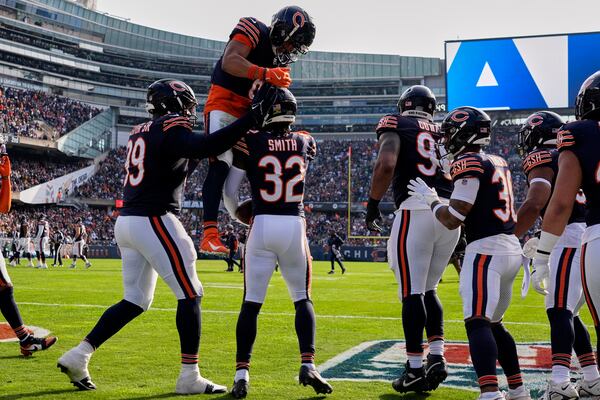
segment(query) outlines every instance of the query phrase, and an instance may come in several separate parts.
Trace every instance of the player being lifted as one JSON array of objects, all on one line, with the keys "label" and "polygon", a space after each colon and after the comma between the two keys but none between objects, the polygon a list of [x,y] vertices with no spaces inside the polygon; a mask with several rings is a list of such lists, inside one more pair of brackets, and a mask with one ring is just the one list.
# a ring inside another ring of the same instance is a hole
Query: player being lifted
[{"label": "player being lifted", "polygon": [[201,377],[198,366],[198,353],[201,327],[200,302],[203,293],[201,284],[196,273],[196,255],[192,241],[177,217],[181,207],[181,199],[190,159],[200,159],[219,154],[228,149],[249,129],[264,118],[264,110],[274,100],[274,90],[266,85],[256,96],[250,112],[231,125],[209,136],[193,133],[192,129],[196,121],[196,100],[193,90],[183,82],[170,79],[162,79],[149,86],[147,94],[147,109],[152,115],[152,120],[133,128],[128,141],[124,185],[124,205],[115,224],[115,237],[121,253],[123,263],[124,299],[107,309],[92,330],[79,345],[66,352],[58,361],[59,368],[69,376],[72,383],[81,390],[95,390],[88,371],[88,363],[92,355],[101,345],[149,307],[152,302],[158,274],[178,298],[176,322],[181,348],[181,370],[176,386],[176,392],[181,394],[226,392],[226,388]]},{"label": "player being lifted", "polygon": [[464,223],[467,245],[460,275],[460,292],[463,302],[463,310],[471,357],[481,391],[480,399],[504,400],[505,396],[499,391],[496,370],[496,360],[500,363],[508,380],[509,388],[508,399],[530,400],[530,396],[524,386],[514,340],[501,321],[510,303],[513,283],[521,265],[521,246],[514,232],[516,217],[514,209],[512,181],[508,164],[502,157],[482,153],[481,147],[490,144],[491,122],[487,114],[473,107],[459,107],[448,114],[442,124],[443,143],[453,161],[451,171],[454,186],[448,206],[441,202],[435,190],[431,188],[421,179],[411,180],[408,187],[412,195],[426,201],[436,218],[449,229],[457,229]]},{"label": "player being lifted", "polygon": [[232,394],[236,398],[245,398],[249,387],[249,367],[252,350],[257,331],[257,318],[265,297],[269,282],[277,263],[296,308],[295,325],[301,356],[299,383],[313,387],[317,393],[332,393],[332,387],[321,377],[314,364],[315,346],[315,315],[310,295],[311,273],[311,257],[307,240],[303,201],[306,170],[309,162],[315,157],[316,147],[314,139],[305,132],[290,132],[290,125],[295,121],[296,99],[287,89],[277,89],[277,99],[258,131],[249,132],[233,149],[234,161],[225,184],[224,197],[226,206],[231,216],[249,224],[249,215],[241,216],[242,210],[238,210],[238,191],[243,179],[247,174],[252,196],[252,222],[246,245],[244,274],[245,280],[244,298],[237,324],[236,333],[237,342],[236,369]]},{"label": "player being lifted", "polygon": [[[551,289],[554,283],[544,284],[553,268],[552,263],[553,255],[571,229],[570,221],[580,188],[582,188],[586,198],[586,213],[585,220],[587,225],[582,240],[580,271],[584,295],[595,325],[598,343],[597,351],[600,350],[600,321],[598,317],[600,301],[600,81],[600,70],[586,79],[580,89],[576,99],[575,114],[577,121],[566,124],[558,133],[557,146],[560,154],[558,160],[558,171],[552,195],[545,212],[540,240],[535,254],[533,280],[543,283],[539,286]],[[600,397],[600,377],[593,380],[591,375],[584,370],[584,379],[578,383],[577,390],[580,397]],[[560,334],[572,335],[572,327]],[[577,287],[568,287],[569,291],[577,291]],[[567,369],[563,375],[565,379],[569,378]],[[555,397],[560,399],[575,398],[571,397]],[[593,353],[584,358],[593,357]],[[568,298],[562,301],[570,300],[571,293]]]},{"label": "player being lifted", "polygon": [[[290,71],[287,66],[296,61],[299,55],[306,54],[315,37],[315,26],[307,12],[297,6],[287,6],[274,14],[270,27],[252,17],[241,18],[231,33],[223,55],[214,68],[211,80],[211,85],[204,110],[205,130],[209,134],[231,123],[247,111],[257,82],[264,81],[279,87],[288,87],[291,83]],[[232,162],[232,154],[230,150],[216,157],[210,158],[209,169],[203,185],[202,196],[204,211],[204,234],[199,251],[206,253],[219,253],[225,255],[228,251],[219,238],[218,229],[218,210],[222,195],[223,185]]]},{"label": "player being lifted", "polygon": [[[7,271],[4,257],[0,257],[0,312],[12,329],[19,340],[21,352],[24,356],[29,356],[34,352],[47,349],[57,341],[56,337],[50,336],[43,338],[34,337],[32,332],[25,326],[15,300],[13,293],[13,286]],[[10,158],[5,154],[0,155],[0,176],[1,180],[0,197],[0,213],[5,214],[9,212],[11,207],[11,184],[10,180],[11,170]]]},{"label": "player being lifted", "polygon": [[91,267],[91,264],[85,255],[84,252],[85,243],[87,238],[87,231],[82,218],[78,218],[74,227],[74,231],[72,251],[72,262],[69,268],[76,268],[76,264],[78,256],[84,261],[86,269]]},{"label": "player being lifted", "polygon": [[[561,237],[552,250],[550,257],[550,270],[546,269],[547,263],[542,263],[535,270],[533,277],[535,290],[544,295],[547,313],[551,330],[552,362],[552,376],[548,383],[546,395],[549,399],[568,399],[577,398],[577,392],[570,380],[571,356],[573,349],[578,357],[585,381],[590,382],[600,378],[587,329],[577,314],[584,301],[580,268],[580,255],[581,239],[585,229],[585,197],[581,193],[577,197],[566,228]],[[558,162],[559,154],[556,148],[557,133],[564,123],[558,114],[548,111],[541,111],[530,115],[519,131],[519,151],[523,159],[523,170],[527,177],[528,185],[527,197],[518,211],[515,233],[519,237],[523,236],[533,225],[539,216],[543,216],[554,187],[558,171]],[[535,250],[535,243],[539,239],[533,238],[529,245],[523,246],[527,256],[532,257]],[[545,279],[549,281],[547,287],[541,286]]]},{"label": "player being lifted", "polygon": [[[448,202],[452,188],[449,176],[442,171],[433,154],[436,142],[439,138],[439,126],[432,121],[437,101],[428,87],[417,85],[406,90],[398,101],[398,113],[386,115],[381,119],[377,128],[379,150],[371,183],[370,196],[367,208],[366,222],[368,229],[380,231],[378,224],[380,218],[379,203],[391,183],[397,209],[388,246],[388,257],[399,286],[399,297],[402,302],[402,314],[404,334],[406,339],[407,363],[403,374],[391,384],[394,389],[400,392],[434,390],[447,376],[447,367],[444,355],[443,309],[436,291],[438,283],[446,267],[459,238],[460,230],[449,230],[434,217],[427,203],[420,198],[410,195],[406,187],[411,179],[421,178],[428,184],[437,189],[444,203]],[[425,329],[430,347],[426,367],[423,366],[423,333]]]},{"label": "player being lifted", "polygon": [[41,215],[38,221],[37,225],[37,229],[34,243],[35,247],[37,262],[36,268],[46,269],[48,268],[46,262],[45,249],[48,245],[49,237],[49,225],[44,215]]}]

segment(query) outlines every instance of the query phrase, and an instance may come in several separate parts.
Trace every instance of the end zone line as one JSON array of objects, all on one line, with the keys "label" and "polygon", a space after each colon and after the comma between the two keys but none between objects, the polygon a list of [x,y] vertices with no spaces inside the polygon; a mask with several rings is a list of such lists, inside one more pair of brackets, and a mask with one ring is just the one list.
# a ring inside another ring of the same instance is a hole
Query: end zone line
[{"label": "end zone line", "polygon": [[[316,314],[317,318],[338,319],[351,319],[374,320],[381,320],[400,321],[403,319],[399,317],[371,316],[349,315],[330,315]],[[111,306],[109,305],[87,304],[65,304],[51,303],[29,302],[19,302],[19,305],[26,305],[48,307],[63,307],[86,308],[92,308],[105,309]],[[510,321],[502,321],[506,325],[536,326],[549,328],[549,323]],[[231,314],[238,314],[239,310],[212,310],[202,309],[202,313]],[[261,312],[261,315],[294,317],[295,313],[273,312]],[[172,312],[176,311],[176,308],[165,308],[151,307],[148,311],[163,311]],[[443,320],[447,323],[452,323],[463,324],[464,320]]]}]

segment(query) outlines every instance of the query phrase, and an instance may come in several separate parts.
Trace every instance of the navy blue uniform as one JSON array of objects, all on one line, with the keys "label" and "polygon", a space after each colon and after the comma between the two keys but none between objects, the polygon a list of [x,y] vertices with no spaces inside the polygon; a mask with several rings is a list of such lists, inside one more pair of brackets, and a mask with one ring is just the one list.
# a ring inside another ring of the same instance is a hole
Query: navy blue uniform
[{"label": "navy blue uniform", "polygon": [[[537,168],[546,167],[551,168],[554,174],[551,184],[552,188],[550,188],[554,191],[555,184],[558,173],[558,162],[559,152],[555,149],[539,149],[529,153],[523,162],[523,171],[528,178],[531,171],[535,170]],[[572,212],[569,219],[568,224],[585,222],[585,197],[582,192],[577,198]],[[546,203],[540,215],[543,217],[546,210],[547,205]]]},{"label": "navy blue uniform", "polygon": [[124,205],[119,214],[125,216],[160,216],[170,212],[178,214],[181,207],[181,199],[185,181],[188,174],[188,159],[199,159],[217,155],[229,149],[253,124],[252,115],[247,115],[225,128],[212,135],[194,134],[188,118],[172,114],[164,116],[134,127],[130,134],[127,147],[126,174],[124,181]]},{"label": "navy blue uniform", "polygon": [[272,215],[287,215],[304,216],[304,208],[303,201],[305,184],[304,179],[309,161],[313,159],[316,153],[316,144],[314,139],[305,132],[291,132],[278,137],[267,131],[251,131],[233,147],[235,159],[234,164],[245,170],[251,187],[253,211],[253,215],[267,214]]},{"label": "navy blue uniform", "polygon": [[516,221],[516,214],[514,210],[514,203],[512,181],[510,170],[507,163],[502,157],[480,153],[471,152],[460,155],[453,163],[451,169],[452,180],[456,182],[466,178],[478,178],[480,185],[475,202],[465,220],[465,232],[467,244],[483,238],[501,234],[513,234]]},{"label": "navy blue uniform", "polygon": [[407,186],[410,180],[420,177],[431,187],[435,188],[439,196],[448,199],[452,192],[452,181],[430,160],[430,153],[433,149],[440,135],[439,125],[433,123],[423,119],[402,116],[398,114],[388,114],[381,119],[376,130],[378,140],[382,134],[390,131],[395,133],[400,137],[401,143],[400,150],[392,184],[394,199],[396,207],[409,197]]},{"label": "navy blue uniform", "polygon": [[559,151],[570,150],[575,154],[579,161],[582,171],[582,189],[585,194],[587,207],[585,220],[588,227],[600,223],[600,181],[599,177],[600,165],[600,127],[598,121],[588,120],[584,120],[566,124],[558,134],[557,145]]}]

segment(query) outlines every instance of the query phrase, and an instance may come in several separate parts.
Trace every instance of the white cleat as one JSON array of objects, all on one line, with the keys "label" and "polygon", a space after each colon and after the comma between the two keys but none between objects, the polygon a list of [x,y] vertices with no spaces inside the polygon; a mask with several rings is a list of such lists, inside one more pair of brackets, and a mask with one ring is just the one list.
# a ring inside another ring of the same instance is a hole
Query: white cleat
[{"label": "white cleat", "polygon": [[91,261],[90,263],[89,261],[85,263],[85,268],[88,269],[92,266]]},{"label": "white cleat", "polygon": [[504,399],[509,400],[532,400],[532,399],[528,390],[523,385],[513,390],[509,390],[508,392],[504,392]]},{"label": "white cleat", "polygon": [[11,261],[9,264],[10,266],[15,267],[16,267],[16,261]]},{"label": "white cleat", "polygon": [[73,348],[62,355],[59,359],[57,365],[61,370],[64,373],[68,376],[72,384],[80,390],[95,390],[96,386],[92,381],[88,369],[88,364],[92,354],[84,354],[76,348]]},{"label": "white cleat", "polygon": [[600,378],[592,381],[588,381],[582,380],[578,382],[576,388],[578,393],[581,398],[585,398],[600,399]]},{"label": "white cleat", "polygon": [[216,384],[207,379],[203,378],[197,370],[196,371],[182,372],[178,378],[175,391],[179,394],[207,394],[226,393],[228,389],[224,386]]},{"label": "white cleat", "polygon": [[74,263],[70,265],[69,268],[72,269],[76,268],[76,263],[75,265]]},{"label": "white cleat", "polygon": [[33,263],[31,262],[30,261],[27,265],[27,267],[31,268],[34,267]]},{"label": "white cleat", "polygon": [[45,264],[40,264],[38,268],[43,269],[48,269],[48,266]]},{"label": "white cleat", "polygon": [[[505,400],[505,398],[504,394],[498,391],[495,396],[496,397],[490,398],[492,399],[487,398],[485,399],[490,400]],[[478,400],[484,399],[483,398],[483,394],[481,394],[478,398]]]}]

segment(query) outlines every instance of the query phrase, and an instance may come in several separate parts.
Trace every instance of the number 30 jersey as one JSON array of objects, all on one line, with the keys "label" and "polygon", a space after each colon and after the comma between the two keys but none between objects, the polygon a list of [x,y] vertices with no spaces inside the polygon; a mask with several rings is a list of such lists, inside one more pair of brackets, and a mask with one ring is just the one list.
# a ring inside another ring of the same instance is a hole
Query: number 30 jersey
[{"label": "number 30 jersey", "polygon": [[480,183],[475,202],[472,207],[464,222],[467,243],[488,237],[501,234],[513,235],[516,222],[516,213],[514,209],[514,204],[512,180],[510,170],[507,163],[502,157],[480,153],[469,152],[458,156],[452,165],[451,170],[452,180],[459,185],[461,180],[469,178],[476,178]]},{"label": "number 30 jersey", "polygon": [[304,216],[304,206],[303,202],[306,170],[309,162],[316,156],[316,142],[307,132],[291,132],[279,136],[267,131],[250,131],[233,148],[234,158],[234,164],[246,170],[252,194],[253,215],[267,214],[272,215],[285,215]]},{"label": "number 30 jersey", "polygon": [[[409,198],[407,186],[410,180],[420,177],[431,187],[435,188],[439,196],[449,200],[452,189],[451,181],[431,160],[431,154],[435,150],[435,146],[440,134],[438,125],[425,119],[401,116],[400,114],[389,114],[380,119],[376,131],[378,140],[384,132],[393,132],[401,138],[400,151],[394,173],[392,186],[395,205],[398,209],[403,202]],[[417,208],[428,209],[426,202],[420,202]]]}]

